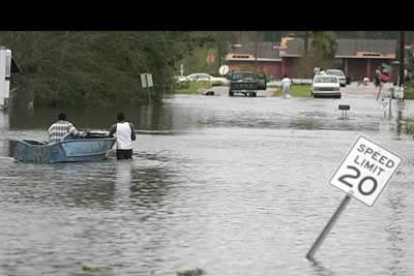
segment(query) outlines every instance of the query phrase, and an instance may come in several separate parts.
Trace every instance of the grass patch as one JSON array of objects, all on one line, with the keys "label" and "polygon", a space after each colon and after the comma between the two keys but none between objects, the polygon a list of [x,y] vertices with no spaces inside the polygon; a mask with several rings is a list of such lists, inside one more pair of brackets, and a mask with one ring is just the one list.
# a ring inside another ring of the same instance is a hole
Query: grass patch
[{"label": "grass patch", "polygon": [[[311,86],[309,85],[292,85],[291,89],[290,94],[292,97],[306,97],[310,98],[311,96]],[[280,88],[278,88],[276,92],[275,92],[273,96],[280,97],[278,96],[282,96],[282,89]]]},{"label": "grass patch", "polygon": [[403,128],[404,133],[408,135],[413,134],[414,134],[414,117],[409,117],[401,120]]},{"label": "grass patch", "polygon": [[190,82],[186,85],[184,85],[181,87],[175,89],[175,93],[178,94],[197,94],[199,93],[199,89],[207,89],[212,87],[212,85],[210,82],[206,81],[193,81],[195,82]]},{"label": "grass patch", "polygon": [[405,88],[404,95],[404,99],[414,99],[414,83],[412,82],[409,83],[408,82]]}]

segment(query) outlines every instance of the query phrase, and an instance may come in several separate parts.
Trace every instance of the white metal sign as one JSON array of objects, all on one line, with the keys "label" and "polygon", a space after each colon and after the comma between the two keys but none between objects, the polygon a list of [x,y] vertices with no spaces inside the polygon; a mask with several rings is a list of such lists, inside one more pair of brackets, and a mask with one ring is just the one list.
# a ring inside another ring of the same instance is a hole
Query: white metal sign
[{"label": "white metal sign", "polygon": [[222,65],[219,69],[219,74],[222,75],[226,75],[229,71],[230,70],[228,66],[226,65]]},{"label": "white metal sign", "polygon": [[345,159],[330,180],[330,184],[334,186],[367,205],[372,206],[381,193],[403,159],[394,153],[382,147],[363,137],[359,137],[355,144]]},{"label": "white metal sign", "polygon": [[399,99],[403,99],[404,97],[404,87],[400,87],[398,86],[394,88],[394,94],[395,98]]},{"label": "white metal sign", "polygon": [[149,87],[153,87],[152,74],[144,73],[145,74],[141,74],[141,79],[142,87],[145,88]]}]

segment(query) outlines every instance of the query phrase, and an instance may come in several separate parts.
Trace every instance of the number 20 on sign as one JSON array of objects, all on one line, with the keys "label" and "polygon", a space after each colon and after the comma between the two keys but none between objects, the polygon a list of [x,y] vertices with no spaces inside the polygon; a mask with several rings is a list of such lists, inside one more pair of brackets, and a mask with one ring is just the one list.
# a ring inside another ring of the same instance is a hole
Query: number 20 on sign
[{"label": "number 20 on sign", "polygon": [[329,183],[345,192],[356,199],[369,206],[373,205],[402,161],[402,158],[390,151],[361,136],[358,139],[348,155],[334,174]]}]

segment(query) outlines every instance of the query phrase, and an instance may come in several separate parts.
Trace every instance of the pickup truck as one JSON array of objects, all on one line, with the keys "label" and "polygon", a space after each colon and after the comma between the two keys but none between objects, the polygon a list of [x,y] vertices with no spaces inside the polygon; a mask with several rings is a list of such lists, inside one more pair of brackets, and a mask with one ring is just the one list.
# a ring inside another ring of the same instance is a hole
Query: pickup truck
[{"label": "pickup truck", "polygon": [[263,74],[257,74],[252,71],[236,71],[231,74],[230,81],[229,96],[233,96],[237,93],[245,94],[244,96],[256,97],[258,90],[266,90],[266,76]]}]

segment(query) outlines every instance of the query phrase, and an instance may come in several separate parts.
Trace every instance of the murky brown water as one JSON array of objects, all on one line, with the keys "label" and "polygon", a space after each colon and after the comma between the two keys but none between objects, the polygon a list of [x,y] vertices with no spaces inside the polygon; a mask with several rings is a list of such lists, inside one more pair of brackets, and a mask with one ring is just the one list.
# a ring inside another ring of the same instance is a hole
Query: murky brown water
[{"label": "murky brown water", "polygon": [[[383,120],[379,105],[372,99],[346,98],[339,101],[331,99],[306,99],[205,97],[196,95],[167,98],[162,105],[124,110],[138,130],[163,131],[138,135],[134,147],[134,161],[117,162],[112,155],[107,161],[96,163],[45,165],[24,164],[13,160],[8,139],[29,138],[43,140],[47,139],[46,128],[55,120],[56,110],[37,109],[31,113],[13,109],[8,114],[0,114],[0,275],[83,275],[82,265],[100,266],[99,275],[176,275],[177,271],[199,267],[211,275],[221,276],[306,275],[413,275],[414,271],[414,201],[410,198],[414,192],[413,179],[413,138],[402,134],[396,121],[398,109],[402,116],[412,115],[414,103],[394,104],[394,120]],[[359,135],[364,135],[400,154],[405,161],[374,207],[369,208],[353,199],[316,255],[317,262],[309,262],[304,256],[345,195],[327,184],[331,176]],[[116,110],[67,110],[68,117],[78,128],[105,129],[115,122]],[[350,120],[340,120],[341,114],[337,109],[338,103],[351,103]]]}]

